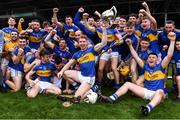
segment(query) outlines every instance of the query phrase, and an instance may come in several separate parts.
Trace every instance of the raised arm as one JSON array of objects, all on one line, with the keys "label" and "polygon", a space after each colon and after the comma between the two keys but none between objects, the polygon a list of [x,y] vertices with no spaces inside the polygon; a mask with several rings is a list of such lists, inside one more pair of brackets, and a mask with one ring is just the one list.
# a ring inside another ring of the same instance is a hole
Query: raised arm
[{"label": "raised arm", "polygon": [[142,6],[145,7],[146,12],[150,14],[151,15],[149,7],[145,1],[144,3],[143,1]]},{"label": "raised arm", "polygon": [[51,41],[50,39],[52,35],[56,33],[56,30],[52,30],[47,36],[44,41],[45,41],[46,44],[52,49],[53,49],[54,45]]},{"label": "raised arm", "polygon": [[163,68],[166,68],[168,65],[173,55],[175,42],[176,36],[177,35],[173,32],[171,32],[168,34],[168,38],[171,40],[167,55],[164,59],[163,59],[161,64]]},{"label": "raised arm", "polygon": [[62,28],[63,26],[63,24],[62,23],[58,21],[57,14],[59,10],[58,8],[53,8],[53,15],[52,22],[55,23],[58,27]]},{"label": "raised arm", "polygon": [[106,27],[102,27],[102,38],[101,43],[98,43],[98,44],[94,46],[94,50],[98,52],[105,46],[107,45],[107,32]]},{"label": "raised arm", "polygon": [[132,44],[131,39],[127,39],[125,40],[127,44],[128,45],[130,50],[133,57],[141,68],[145,67],[144,66],[144,63],[138,55],[134,48],[133,48]]},{"label": "raised arm", "polygon": [[148,17],[148,18],[151,22],[151,28],[153,31],[157,31],[157,23],[154,17],[146,11],[143,9],[142,10],[141,8],[140,13],[142,13],[146,16]]}]

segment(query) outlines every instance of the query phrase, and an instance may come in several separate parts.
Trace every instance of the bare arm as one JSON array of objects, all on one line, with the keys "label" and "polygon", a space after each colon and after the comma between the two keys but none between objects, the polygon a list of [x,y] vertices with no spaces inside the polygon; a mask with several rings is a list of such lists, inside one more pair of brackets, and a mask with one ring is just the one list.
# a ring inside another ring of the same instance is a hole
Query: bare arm
[{"label": "bare arm", "polygon": [[171,40],[167,55],[163,60],[161,64],[163,68],[166,68],[168,65],[173,55],[175,42],[176,36],[177,35],[173,32],[171,32],[168,34],[168,38]]},{"label": "bare arm", "polygon": [[128,44],[130,50],[133,57],[141,68],[145,67],[144,66],[144,63],[138,55],[136,51],[134,49],[131,42],[131,39],[126,39],[126,43]]},{"label": "bare arm", "polygon": [[52,22],[54,22],[58,27],[62,28],[63,26],[63,24],[62,23],[58,21],[57,14],[59,10],[58,8],[53,8],[53,16],[52,20],[53,18]]},{"label": "bare arm", "polygon": [[105,46],[107,45],[107,31],[105,27],[103,27],[102,30],[102,39],[101,43],[98,43],[98,44],[94,46],[94,50],[98,52]]},{"label": "bare arm", "polygon": [[62,77],[63,73],[67,70],[74,64],[76,63],[76,60],[75,59],[71,59],[61,70],[57,75],[58,77]]},{"label": "bare arm", "polygon": [[145,7],[146,12],[150,14],[151,15],[149,7],[145,1],[144,3],[143,1],[142,6]]},{"label": "bare arm", "polygon": [[154,17],[146,11],[143,9],[141,9],[140,12],[146,15],[151,22],[151,24],[152,22],[151,27],[153,31],[157,31],[157,23]]},{"label": "bare arm", "polygon": [[19,54],[15,55],[12,56],[12,60],[14,64],[18,64],[19,63],[21,59],[21,55],[23,51],[23,49],[21,48],[18,49],[18,53]]},{"label": "bare arm", "polygon": [[52,36],[53,32],[56,32],[56,30],[52,30],[47,36],[44,41],[45,41],[45,42],[51,49],[55,46],[54,45],[50,40],[51,36]]}]

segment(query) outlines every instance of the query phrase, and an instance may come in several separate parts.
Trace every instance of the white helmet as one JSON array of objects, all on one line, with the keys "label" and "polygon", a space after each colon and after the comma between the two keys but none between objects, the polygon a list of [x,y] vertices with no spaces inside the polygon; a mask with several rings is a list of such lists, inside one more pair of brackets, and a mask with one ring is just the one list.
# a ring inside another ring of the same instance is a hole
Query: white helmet
[{"label": "white helmet", "polygon": [[97,93],[96,93],[91,90],[89,90],[87,94],[87,97],[84,101],[88,103],[94,104],[96,101],[98,97]]}]

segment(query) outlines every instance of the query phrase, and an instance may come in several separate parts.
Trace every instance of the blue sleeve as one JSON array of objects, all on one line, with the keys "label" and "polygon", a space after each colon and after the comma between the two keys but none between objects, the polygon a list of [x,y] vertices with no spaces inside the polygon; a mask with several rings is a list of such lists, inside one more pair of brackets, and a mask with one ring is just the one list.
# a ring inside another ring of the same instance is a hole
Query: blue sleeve
[{"label": "blue sleeve", "polygon": [[86,28],[79,20],[81,13],[79,12],[77,12],[74,18],[74,22],[76,26],[78,26],[80,30],[84,32],[88,37],[96,35],[97,34],[93,32]]}]

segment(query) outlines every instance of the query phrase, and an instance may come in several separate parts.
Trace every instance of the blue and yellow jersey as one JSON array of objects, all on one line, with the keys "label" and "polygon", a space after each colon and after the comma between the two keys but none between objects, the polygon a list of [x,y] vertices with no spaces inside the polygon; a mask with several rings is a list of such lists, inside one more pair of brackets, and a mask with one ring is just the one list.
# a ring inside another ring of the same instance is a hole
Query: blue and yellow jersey
[{"label": "blue and yellow jersey", "polygon": [[[14,64],[12,60],[10,60],[8,66],[18,71],[24,72],[24,65],[25,61],[24,56],[25,58],[26,53],[31,52],[31,49],[28,47],[26,47],[22,50],[24,50],[20,57],[20,60],[18,64]],[[18,53],[18,48],[19,50],[18,46],[15,50],[14,55],[18,56],[17,55]]]},{"label": "blue and yellow jersey", "polygon": [[79,51],[74,54],[72,58],[73,59],[74,59],[79,63],[80,67],[81,74],[84,76],[90,77],[94,77],[95,75],[95,58],[98,53],[95,51],[94,52],[94,47],[90,47],[83,51]]},{"label": "blue and yellow jersey", "polygon": [[79,50],[76,48],[75,49],[74,42],[76,41],[75,38],[75,32],[80,29],[76,26],[75,25],[71,26],[64,25],[65,33],[65,39],[67,43],[67,45],[69,49],[69,51],[73,54]]},{"label": "blue and yellow jersey", "polygon": [[[108,49],[108,45],[109,47],[112,43],[113,45],[113,42],[116,42],[114,41],[118,38],[116,38],[116,34],[119,34],[117,30],[115,29],[107,29],[107,44],[104,48],[104,50]],[[99,27],[95,29],[97,30],[96,31],[100,39],[102,39],[102,29],[103,28]],[[118,47],[117,46],[113,46],[112,49],[113,53],[115,51],[118,51]]]},{"label": "blue and yellow jersey", "polygon": [[28,32],[27,38],[28,36],[29,43],[29,47],[34,49],[38,49],[40,46],[40,44],[42,41],[43,36],[47,34],[47,32],[42,30],[39,30],[37,33],[36,31]]},{"label": "blue and yellow jersey", "polygon": [[65,23],[64,26],[65,32],[69,31],[67,32],[69,32],[69,36],[67,37],[71,38],[75,38],[75,32],[80,29],[78,27],[74,25],[70,26],[67,26]]},{"label": "blue and yellow jersey", "polygon": [[15,28],[11,28],[7,27],[5,28],[2,29],[2,30],[4,33],[4,37],[5,41],[7,41],[11,40],[11,32],[15,32],[13,31],[17,32],[19,31]]},{"label": "blue and yellow jersey", "polygon": [[54,44],[53,49],[52,47],[53,52],[57,54],[62,60],[62,63],[65,64],[72,58],[72,56],[70,52],[66,50],[65,51],[61,50],[58,46]]},{"label": "blue and yellow jersey", "polygon": [[153,52],[157,53],[158,55],[160,53],[159,49],[158,40],[158,36],[157,31],[154,31],[150,28],[145,30],[139,25],[137,25],[136,28],[135,32],[139,38],[140,36],[141,39],[148,38],[149,38],[150,42],[150,44],[149,49]]},{"label": "blue and yellow jersey", "polygon": [[165,79],[166,77],[165,72],[165,68],[162,67],[161,64],[162,63],[158,64],[154,67],[151,67],[147,64],[145,64],[143,69],[145,70],[144,77],[145,81],[144,83],[144,87],[148,89],[148,90],[152,90],[155,91],[159,89],[160,89],[164,90],[165,84]]},{"label": "blue and yellow jersey", "polygon": [[[124,40],[123,44],[119,45],[118,49],[119,53],[120,55],[121,53],[121,59],[124,60],[128,60],[131,56],[131,54],[128,46]],[[134,49],[137,50],[139,39],[139,37],[134,33],[130,35],[128,35],[125,37],[131,39],[132,43]]]},{"label": "blue and yellow jersey", "polygon": [[46,82],[50,82],[51,84],[51,78],[53,74],[56,70],[56,69],[55,65],[50,62],[46,63],[42,63],[41,61],[40,65],[36,66],[33,70],[35,73],[35,79],[38,78],[40,78],[40,80]]},{"label": "blue and yellow jersey", "polygon": [[[10,52],[10,49],[15,48],[18,44],[18,40],[14,41],[12,41],[6,42],[4,50],[6,51],[4,52]],[[5,58],[8,60],[10,60],[10,55],[8,54]]]},{"label": "blue and yellow jersey", "polygon": [[[144,61],[145,64],[148,58],[148,56],[151,51],[149,50],[144,51],[140,50],[140,47],[137,51],[138,56]],[[138,75],[143,75],[144,73],[144,69],[143,69],[138,65],[137,69],[138,67]]]},{"label": "blue and yellow jersey", "polygon": [[173,58],[172,58],[175,62],[176,69],[177,73],[177,75],[180,75],[180,51],[176,50],[173,55]]},{"label": "blue and yellow jersey", "polygon": [[[168,45],[170,45],[170,41],[167,36],[167,32],[165,31],[163,31],[159,33],[158,36],[158,43],[160,47],[160,52],[162,50],[164,45],[170,46]],[[179,39],[180,37],[180,32],[174,31],[176,35],[176,39]]]},{"label": "blue and yellow jersey", "polygon": [[24,58],[25,63],[31,64],[36,58],[35,55],[35,53],[29,53],[31,54],[26,54]]}]

